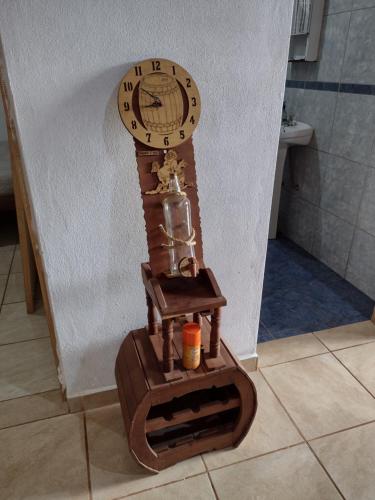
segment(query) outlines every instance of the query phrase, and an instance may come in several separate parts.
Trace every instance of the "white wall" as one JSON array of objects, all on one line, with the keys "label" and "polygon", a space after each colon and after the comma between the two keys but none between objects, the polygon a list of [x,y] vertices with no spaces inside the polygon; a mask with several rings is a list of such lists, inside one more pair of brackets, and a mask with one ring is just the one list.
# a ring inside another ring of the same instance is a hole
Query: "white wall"
[{"label": "white wall", "polygon": [[3,141],[7,141],[7,132],[6,128],[5,117],[3,107],[1,103],[0,104],[0,142]]},{"label": "white wall", "polygon": [[223,312],[223,332],[239,355],[246,356],[255,353],[269,216],[290,30],[291,1],[265,0],[205,0],[97,0],[2,0],[0,29],[10,82],[16,106],[17,119],[55,316],[63,375],[70,397],[112,386],[115,356],[124,334],[131,329],[143,326],[146,321],[146,310],[139,265],[148,258],[133,143],[118,117],[116,99],[117,86],[124,73],[137,61],[152,57],[173,59],[186,68],[198,83],[202,100],[202,118],[194,137],[206,265],[213,269],[229,304]]}]

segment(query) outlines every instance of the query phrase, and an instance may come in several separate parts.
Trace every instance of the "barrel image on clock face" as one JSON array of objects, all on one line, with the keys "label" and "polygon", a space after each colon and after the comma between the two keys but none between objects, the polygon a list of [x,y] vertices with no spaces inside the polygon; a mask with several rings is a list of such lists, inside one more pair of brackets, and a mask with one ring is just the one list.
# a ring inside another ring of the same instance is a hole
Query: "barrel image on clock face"
[{"label": "barrel image on clock face", "polygon": [[[142,120],[144,125],[148,130],[156,132],[160,134],[167,134],[175,131],[181,126],[183,117],[184,105],[182,93],[178,83],[173,77],[163,73],[157,73],[144,76],[140,82],[139,91],[139,104]],[[157,96],[160,101],[156,101],[152,96]],[[154,105],[155,102],[160,102],[159,106]]]},{"label": "barrel image on clock face", "polygon": [[137,140],[153,148],[164,149],[175,147],[187,140],[192,134],[198,122],[200,115],[200,96],[196,85],[189,73],[176,63],[163,59],[151,59],[141,62],[129,70],[122,80],[119,88],[118,103],[121,119],[128,130]]}]

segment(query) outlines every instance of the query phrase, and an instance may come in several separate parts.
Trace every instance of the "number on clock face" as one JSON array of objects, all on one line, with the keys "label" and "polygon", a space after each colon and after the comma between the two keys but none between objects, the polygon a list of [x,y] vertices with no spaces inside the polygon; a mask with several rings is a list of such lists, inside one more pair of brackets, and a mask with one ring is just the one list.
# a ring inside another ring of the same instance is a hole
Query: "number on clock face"
[{"label": "number on clock face", "polygon": [[192,134],[199,121],[200,111],[200,97],[196,84],[190,75],[179,65],[171,61],[163,59],[150,59],[138,63],[125,75],[119,88],[118,100],[120,116],[128,131],[139,141],[151,147],[162,149],[175,147],[187,140]]}]

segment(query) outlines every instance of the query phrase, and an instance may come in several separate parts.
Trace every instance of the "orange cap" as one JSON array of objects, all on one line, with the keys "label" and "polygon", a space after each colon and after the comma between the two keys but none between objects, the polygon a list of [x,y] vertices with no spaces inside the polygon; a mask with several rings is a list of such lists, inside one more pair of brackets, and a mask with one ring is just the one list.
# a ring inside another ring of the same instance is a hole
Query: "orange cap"
[{"label": "orange cap", "polygon": [[200,346],[201,344],[201,329],[199,325],[199,324],[192,322],[188,323],[183,324],[183,343],[192,346]]}]

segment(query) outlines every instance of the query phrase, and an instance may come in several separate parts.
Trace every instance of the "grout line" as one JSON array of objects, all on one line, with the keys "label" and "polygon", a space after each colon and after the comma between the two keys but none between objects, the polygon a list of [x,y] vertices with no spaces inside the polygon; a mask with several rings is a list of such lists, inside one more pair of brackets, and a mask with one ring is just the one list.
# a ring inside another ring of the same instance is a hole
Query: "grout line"
[{"label": "grout line", "polygon": [[17,424],[10,426],[5,427],[0,429],[0,433],[5,430],[16,428],[23,426],[28,425],[32,423],[44,421],[48,421],[53,419],[58,418],[70,416],[77,416],[83,413],[84,412],[78,412],[74,414],[70,414],[69,412],[65,413],[64,413],[38,419]]},{"label": "grout line", "polygon": [[[292,362],[317,357],[323,355],[331,353],[328,349],[327,351],[315,354],[303,356],[283,361],[268,365],[264,365],[259,367],[260,369],[278,366]],[[289,337],[283,337],[286,338],[291,338]]]},{"label": "grout line", "polygon": [[45,390],[46,391],[42,391],[29,394],[25,394],[20,396],[18,396],[11,398],[0,400],[0,404],[4,402],[12,401],[17,400],[28,397],[36,396],[44,394],[50,392],[59,391],[61,395],[62,394],[60,389],[58,386],[57,388]]},{"label": "grout line", "polygon": [[335,352],[331,352],[331,353],[334,357],[348,372],[370,395],[374,400],[375,398],[375,397],[370,391],[359,379],[356,375],[354,375],[350,369],[335,355]]},{"label": "grout line", "polygon": [[308,440],[307,442],[311,442],[328,437],[334,436],[334,435],[349,431],[358,428],[375,423],[375,419],[368,421],[358,424],[341,429],[330,433],[324,434],[320,436],[317,436]]},{"label": "grout line", "polygon": [[200,456],[206,470],[210,484],[215,496],[216,500],[219,500],[219,496],[215,488],[212,477],[211,478],[210,470],[209,470],[204,458],[203,454],[200,455]]},{"label": "grout line", "polygon": [[169,485],[185,481],[185,480],[193,478],[207,474],[206,472],[202,472],[195,474],[178,479],[169,481],[170,482],[165,483],[149,488],[148,488],[128,494],[124,496],[115,497],[110,500],[121,500],[125,498],[129,498],[136,495],[146,492],[156,490]]},{"label": "grout line", "polygon": [[343,494],[336,483],[333,478],[317,455],[314,451],[309,442],[306,442],[307,445],[311,452],[326,474],[331,481],[334,486],[341,497],[345,500],[345,498]]},{"label": "grout line", "polygon": [[11,272],[10,273],[11,270],[14,258],[15,257],[16,245],[14,245],[13,252],[11,260],[9,267],[9,270],[6,276],[7,276],[5,283],[4,291],[1,298],[0,303],[0,313],[2,308],[2,307],[4,304],[4,302],[8,286],[10,276]]},{"label": "grout line", "polygon": [[218,466],[208,470],[208,473],[212,472],[236,465],[246,462],[247,462],[260,458],[270,455],[274,453],[282,451],[299,446],[306,443],[307,442],[303,439],[302,438],[299,442],[279,448],[267,452],[261,453],[251,457],[245,458],[223,465]]},{"label": "grout line", "polygon": [[306,443],[307,441],[302,431],[299,428],[294,420],[290,415],[284,404],[282,402],[279,397],[274,390],[270,383],[267,379],[261,368],[260,367],[259,371],[261,374],[266,383],[284,410],[287,415],[294,425],[298,432]]},{"label": "grout line", "polygon": [[88,438],[87,427],[86,416],[84,412],[83,413],[84,437],[85,445],[85,454],[87,469],[88,491],[89,489],[89,499],[91,500],[93,499],[92,488],[91,473],[90,469],[89,454]]},{"label": "grout line", "polygon": [[333,353],[337,352],[342,351],[353,348],[367,345],[372,343],[375,342],[375,338],[374,340],[370,340],[359,344],[355,344],[350,346],[334,349],[330,350],[331,353]]},{"label": "grout line", "polygon": [[15,341],[14,342],[2,343],[0,341],[0,349],[5,346],[13,345],[17,344],[21,344],[26,342],[30,342],[36,340],[45,339],[50,337],[47,334],[46,336],[31,338],[33,339],[27,339]]}]

